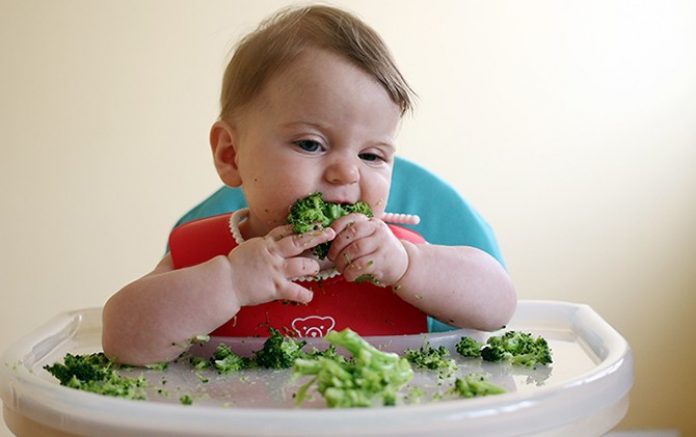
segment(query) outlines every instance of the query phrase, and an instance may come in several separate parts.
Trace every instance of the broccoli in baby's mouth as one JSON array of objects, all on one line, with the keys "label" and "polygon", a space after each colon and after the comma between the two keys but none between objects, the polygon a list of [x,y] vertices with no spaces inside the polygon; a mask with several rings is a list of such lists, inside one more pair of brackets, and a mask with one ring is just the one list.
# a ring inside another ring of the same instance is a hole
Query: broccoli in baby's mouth
[{"label": "broccoli in baby's mouth", "polygon": [[[299,199],[291,206],[289,214],[287,218],[287,222],[292,225],[295,233],[302,234],[319,228],[323,228],[327,227],[337,219],[346,215],[353,213],[360,213],[373,218],[373,213],[369,205],[365,202],[360,201],[353,204],[343,204],[328,202],[324,202],[322,193],[316,192],[306,197]],[[323,259],[327,256],[331,242],[327,242],[319,245],[314,248],[313,252],[318,258]]]}]

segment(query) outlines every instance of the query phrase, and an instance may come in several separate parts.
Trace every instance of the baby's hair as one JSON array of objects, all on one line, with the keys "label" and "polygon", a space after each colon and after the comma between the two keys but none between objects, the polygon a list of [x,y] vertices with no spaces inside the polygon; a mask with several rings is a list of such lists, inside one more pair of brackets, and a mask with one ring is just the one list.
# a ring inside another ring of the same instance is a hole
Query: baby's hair
[{"label": "baby's hair", "polygon": [[374,30],[352,14],[330,6],[309,6],[298,8],[290,8],[282,10],[260,24],[258,28],[241,40],[224,73],[221,96],[221,108],[220,119],[228,119],[259,94],[266,81],[274,74],[299,56],[305,48],[310,47],[324,49],[345,57],[376,78],[383,86],[393,102],[399,106],[402,116],[411,109],[413,92],[398,69],[386,45]]}]

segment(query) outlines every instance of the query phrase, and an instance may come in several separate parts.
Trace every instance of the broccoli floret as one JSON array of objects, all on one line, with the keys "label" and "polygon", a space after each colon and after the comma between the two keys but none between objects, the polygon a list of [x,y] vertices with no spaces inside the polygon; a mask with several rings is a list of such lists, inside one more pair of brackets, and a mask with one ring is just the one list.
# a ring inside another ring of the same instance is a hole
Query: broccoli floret
[{"label": "broccoli floret", "polygon": [[97,353],[86,355],[74,355],[67,353],[64,358],[64,363],[58,363],[44,366],[45,369],[60,381],[61,385],[66,385],[74,377],[82,381],[98,380],[99,381],[107,379],[111,372],[112,368],[112,362],[102,353]]},{"label": "broccoli floret", "polygon": [[449,350],[443,346],[434,349],[427,341],[419,350],[411,349],[405,349],[404,354],[405,358],[417,367],[433,370],[437,370],[440,376],[446,377],[451,375],[457,370],[457,366],[454,360],[449,357]]},{"label": "broccoli floret", "polygon": [[466,336],[461,338],[459,342],[456,344],[455,348],[458,353],[464,357],[477,358],[481,357],[481,349],[483,344],[474,339]]},{"label": "broccoli floret", "polygon": [[332,359],[337,359],[339,356],[336,351],[336,347],[331,343],[325,350],[321,350],[314,348],[311,352],[305,353],[302,358],[311,359],[317,359],[322,357]]},{"label": "broccoli floret", "polygon": [[164,371],[168,368],[169,364],[168,362],[159,362],[161,363],[157,363],[144,366],[151,370]]},{"label": "broccoli floret", "polygon": [[146,398],[144,389],[147,384],[143,377],[131,378],[119,375],[115,369],[115,365],[101,352],[87,355],[79,355],[65,354],[64,362],[43,366],[46,370],[59,380],[61,385],[81,390],[110,396],[141,400]]},{"label": "broccoli floret", "polygon": [[481,357],[487,361],[496,361],[507,360],[516,365],[521,365],[529,367],[534,367],[537,365],[544,365],[552,363],[551,350],[546,340],[540,336],[534,338],[531,334],[517,331],[509,331],[500,336],[491,336],[481,350]]},{"label": "broccoli floret", "polygon": [[[222,375],[242,370],[251,367],[251,360],[247,358],[239,356],[230,349],[228,345],[220,343],[210,360],[213,366]],[[198,368],[204,368],[201,364],[200,367],[196,366]]]},{"label": "broccoli floret", "polygon": [[487,361],[495,362],[504,360],[510,357],[511,355],[510,353],[505,351],[504,348],[500,347],[495,344],[488,344],[481,349],[481,358]]},{"label": "broccoli floret", "polygon": [[[365,202],[360,201],[354,204],[342,204],[325,202],[322,197],[322,193],[316,192],[298,200],[291,206],[289,214],[287,218],[287,222],[293,225],[293,232],[300,234],[314,230],[318,227],[327,227],[334,221],[339,218],[354,212],[363,214],[369,217],[373,216],[370,206]],[[313,253],[321,259],[325,258],[328,253],[331,242],[327,242],[319,245],[313,249]]]},{"label": "broccoli floret", "polygon": [[504,389],[494,384],[487,380],[482,376],[473,374],[465,376],[462,378],[456,378],[451,392],[460,396],[468,398],[482,396],[493,395],[505,393]]},{"label": "broccoli floret", "polygon": [[416,386],[411,386],[405,396],[405,401],[412,404],[416,403],[420,403],[421,399],[425,397],[425,392],[422,387]]},{"label": "broccoli floret", "polygon": [[212,363],[213,359],[208,359],[201,357],[196,356],[193,356],[189,357],[189,362],[193,367],[194,369],[198,370],[202,370],[210,368],[213,364]]},{"label": "broccoli floret", "polygon": [[322,193],[313,193],[306,197],[299,199],[291,206],[289,214],[287,218],[288,223],[293,225],[293,232],[301,234],[314,230],[317,225],[326,226],[330,224],[331,220],[325,213],[326,205],[322,197]]},{"label": "broccoli floret", "polygon": [[[192,357],[188,360],[194,368],[198,370],[214,367],[222,375],[251,368],[256,366],[264,368],[281,369],[291,367],[297,358],[308,356],[318,356],[322,354],[330,354],[330,351],[315,351],[309,354],[304,353],[302,349],[306,342],[297,340],[283,335],[276,329],[270,327],[270,335],[264,343],[262,349],[255,351],[253,357],[243,357],[232,351],[228,345],[223,343],[219,344],[216,350],[209,360],[198,357]],[[332,353],[335,355],[335,348]]]},{"label": "broccoli floret", "polygon": [[304,399],[308,388],[316,383],[318,392],[322,395],[329,407],[368,407],[379,401],[384,405],[395,405],[397,391],[413,377],[413,372],[408,361],[396,354],[380,351],[371,345],[351,329],[345,329],[339,332],[333,330],[324,338],[333,345],[343,347],[352,354],[352,360],[347,360],[340,356],[333,358],[322,357],[314,360],[302,359],[296,360],[293,369],[294,378],[310,374],[315,377],[299,388],[295,403],[300,404]]},{"label": "broccoli floret", "polygon": [[295,360],[304,355],[302,348],[307,342],[296,340],[290,337],[284,336],[276,329],[270,328],[271,334],[265,342],[263,348],[255,353],[255,362],[259,367],[277,369],[288,368],[292,367]]},{"label": "broccoli floret", "polygon": [[550,348],[547,341],[541,337],[537,337],[536,339],[532,339],[530,334],[529,339],[530,343],[525,345],[525,347],[521,349],[519,353],[514,353],[511,362],[514,365],[520,365],[528,367],[535,367],[538,365],[544,365],[552,363],[551,349]]}]

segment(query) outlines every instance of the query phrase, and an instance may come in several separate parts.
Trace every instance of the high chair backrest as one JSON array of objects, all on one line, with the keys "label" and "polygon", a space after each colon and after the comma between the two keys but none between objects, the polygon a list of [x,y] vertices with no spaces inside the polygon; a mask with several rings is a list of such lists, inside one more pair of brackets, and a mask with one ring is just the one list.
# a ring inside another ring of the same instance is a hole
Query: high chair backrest
[{"label": "high chair backrest", "polygon": [[[413,229],[420,234],[431,244],[474,246],[486,252],[505,265],[492,229],[458,192],[447,183],[429,171],[414,163],[402,158],[395,158],[391,188],[386,210],[388,212],[420,215],[421,221],[416,225],[402,225]],[[229,212],[248,206],[241,189],[223,186],[188,212],[176,222],[176,226],[197,219]],[[448,330],[453,328],[432,319],[430,327],[430,332]]]}]

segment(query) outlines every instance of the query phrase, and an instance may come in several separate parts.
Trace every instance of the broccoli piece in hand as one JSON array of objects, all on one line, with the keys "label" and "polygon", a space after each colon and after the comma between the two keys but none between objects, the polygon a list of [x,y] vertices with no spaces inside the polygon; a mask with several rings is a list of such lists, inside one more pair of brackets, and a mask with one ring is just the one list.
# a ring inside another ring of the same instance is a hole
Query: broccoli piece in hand
[{"label": "broccoli piece in hand", "polygon": [[317,192],[310,195],[304,198],[299,199],[291,206],[289,214],[287,218],[288,223],[293,225],[293,232],[301,234],[314,230],[317,225],[324,226],[328,226],[332,220],[325,213],[326,203],[323,201],[322,194]]},{"label": "broccoli piece in hand", "polygon": [[349,361],[340,356],[333,358],[322,357],[315,360],[297,359],[293,367],[293,375],[296,378],[307,374],[315,377],[299,388],[295,403],[299,404],[304,400],[308,388],[316,383],[318,392],[323,396],[328,407],[368,407],[379,401],[384,405],[395,405],[397,391],[413,378],[413,372],[407,360],[395,354],[380,351],[371,345],[349,328],[342,331],[331,331],[325,338],[331,345],[344,347],[354,357]]},{"label": "broccoli piece in hand", "polygon": [[481,350],[481,357],[487,361],[495,361],[508,360],[514,365],[521,365],[529,367],[534,367],[537,365],[544,365],[552,363],[551,350],[546,340],[541,336],[534,338],[531,334],[517,331],[509,331],[500,336],[491,336]]},{"label": "broccoli piece in hand", "polygon": [[449,350],[443,346],[434,349],[427,341],[419,350],[411,349],[405,349],[404,354],[405,358],[417,367],[433,370],[437,370],[440,376],[447,377],[451,375],[457,370],[457,366],[454,360],[449,357]]},{"label": "broccoli piece in hand", "polygon": [[[300,234],[314,230],[317,226],[326,227],[339,218],[354,212],[363,214],[369,217],[373,216],[370,206],[365,202],[358,202],[354,204],[342,204],[327,202],[323,200],[322,193],[317,192],[298,200],[291,206],[289,214],[287,218],[287,222],[293,225],[293,232]],[[319,245],[314,248],[313,253],[321,259],[325,258],[328,253],[331,242],[327,242]]]},{"label": "broccoli piece in hand", "polygon": [[458,353],[464,357],[477,358],[481,357],[481,349],[483,344],[474,339],[466,336],[461,338],[459,342],[456,344],[455,348]]},{"label": "broccoli piece in hand", "polygon": [[504,389],[494,384],[487,380],[482,376],[478,376],[471,374],[473,375],[468,375],[463,378],[456,378],[454,385],[451,392],[463,397],[469,398],[474,397],[492,395],[505,393]]},{"label": "broccoli piece in hand", "polygon": [[302,348],[307,342],[296,340],[290,337],[284,336],[276,329],[270,328],[271,334],[265,342],[263,348],[255,353],[255,363],[259,366],[265,368],[279,369],[292,367],[295,360],[304,355]]}]

